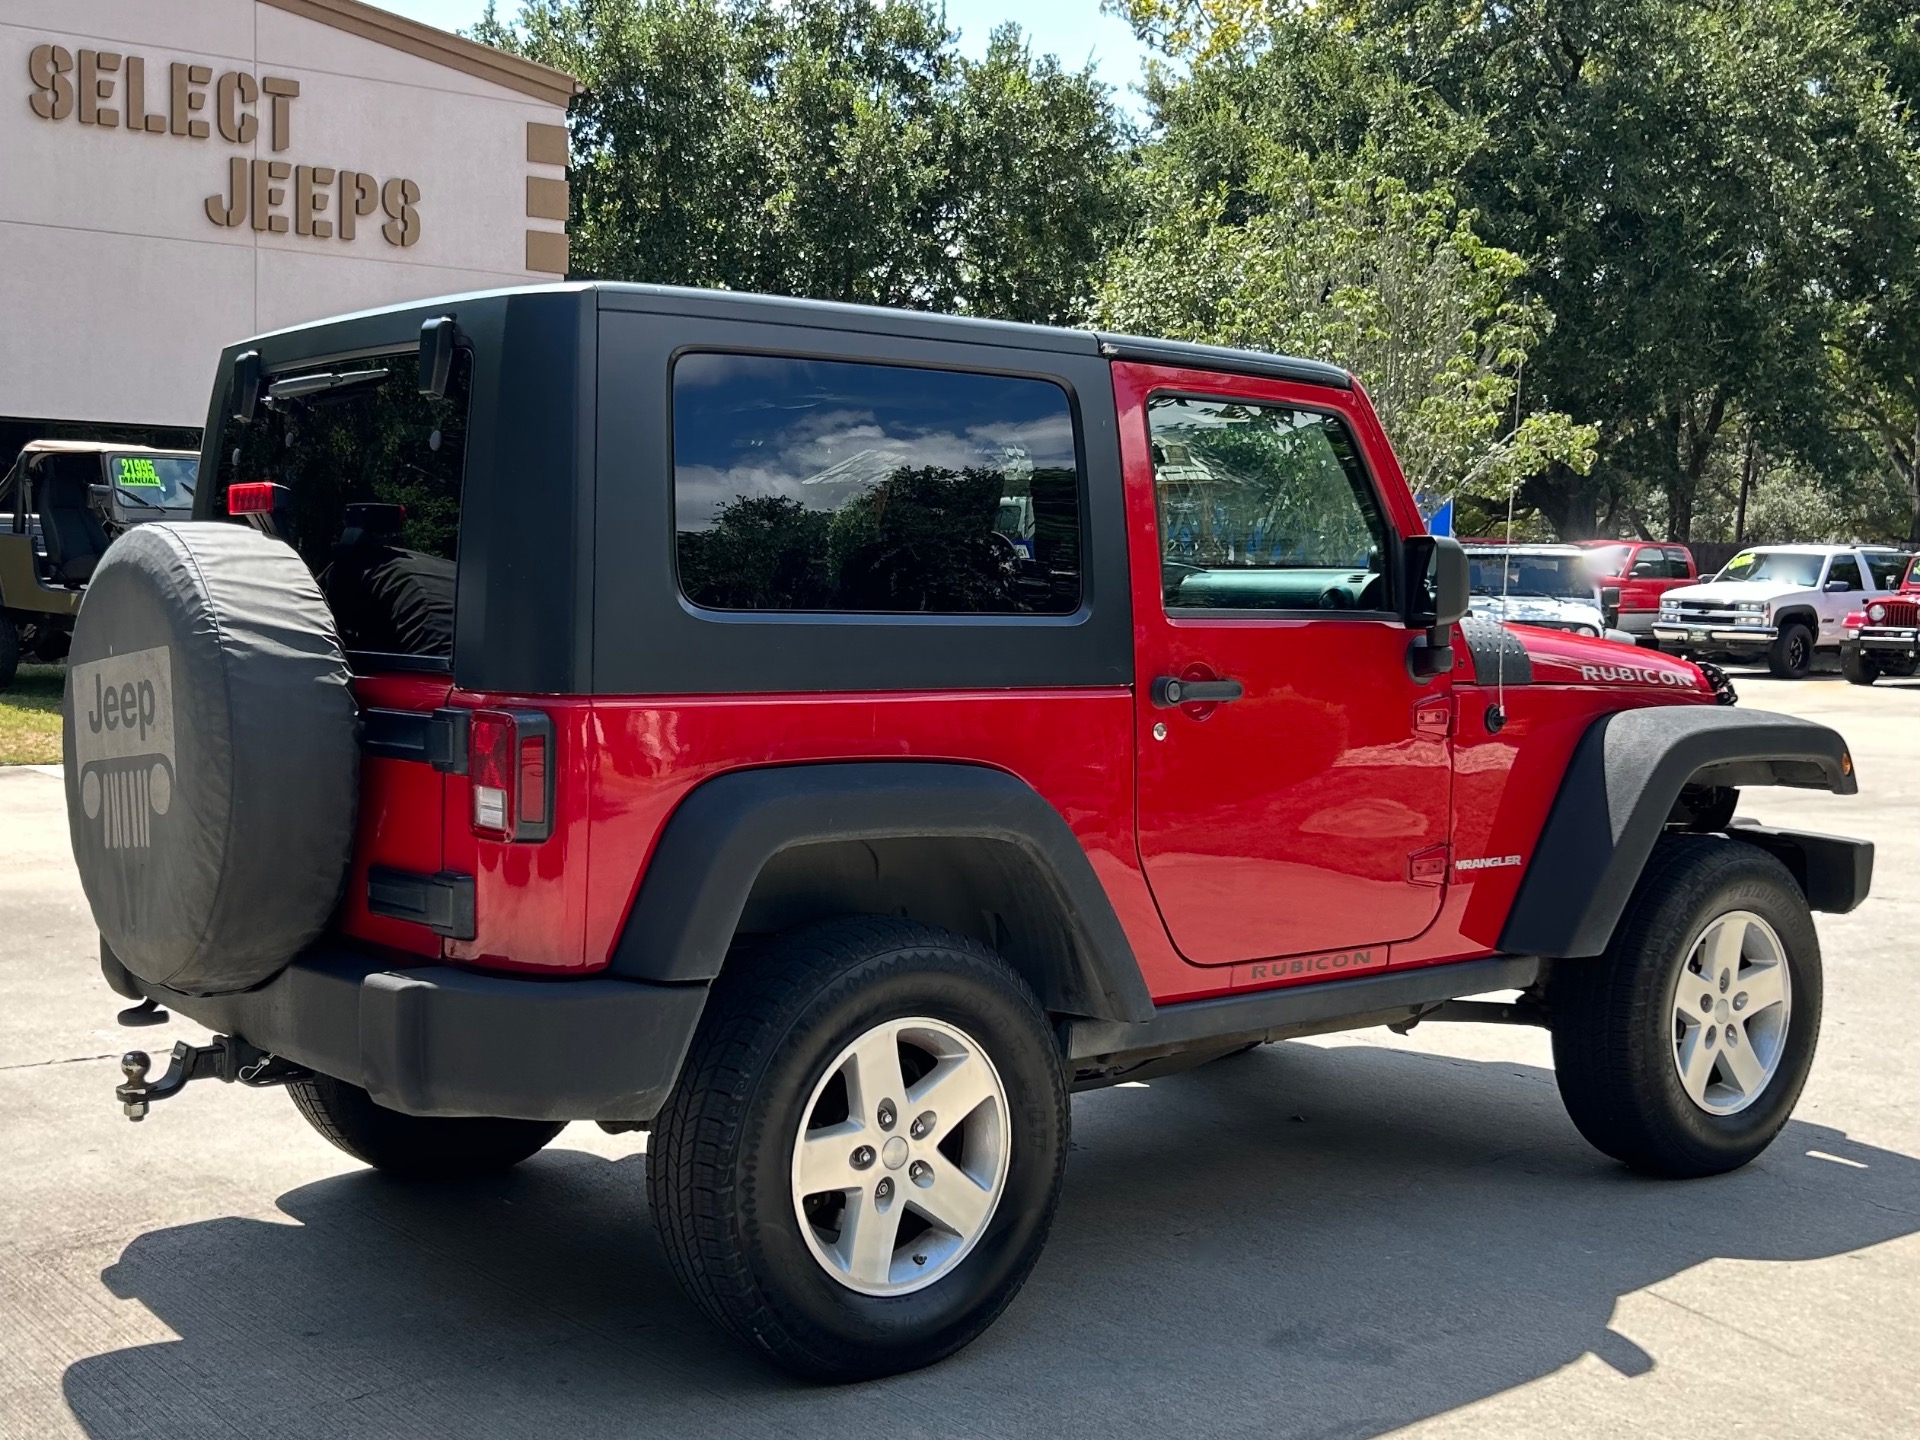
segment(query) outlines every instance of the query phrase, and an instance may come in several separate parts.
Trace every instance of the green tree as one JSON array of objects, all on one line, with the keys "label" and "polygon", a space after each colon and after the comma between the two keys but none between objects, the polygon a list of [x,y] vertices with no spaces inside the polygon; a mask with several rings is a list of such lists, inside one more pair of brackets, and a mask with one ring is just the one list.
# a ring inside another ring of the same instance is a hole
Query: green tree
[{"label": "green tree", "polygon": [[710,286],[1043,321],[1066,322],[1084,305],[1098,262],[1121,215],[1121,128],[1107,91],[1093,76],[1032,55],[1013,26],[1000,29],[980,62],[961,57],[939,11],[925,0],[528,0],[509,25],[490,10],[476,37],[568,70],[586,86],[572,108],[573,268],[579,276]]},{"label": "green tree", "polygon": [[1272,152],[1241,191],[1243,219],[1230,219],[1225,191],[1189,195],[1180,173],[1155,176],[1150,219],[1138,239],[1118,254],[1097,302],[1097,316],[1113,328],[1320,358],[1351,368],[1367,386],[1415,491],[1439,495],[1457,490],[1499,492],[1552,462],[1577,470],[1590,462],[1594,434],[1558,412],[1535,411],[1513,421],[1520,369],[1548,318],[1540,307],[1514,294],[1525,265],[1515,256],[1484,243],[1444,189],[1415,191],[1396,179],[1331,178],[1303,155]]},{"label": "green tree", "polygon": [[[1902,217],[1913,210],[1913,86],[1920,71],[1920,30],[1898,0],[1235,0],[1129,0],[1115,7],[1189,64],[1187,75],[1162,80],[1168,144],[1204,155],[1194,172],[1228,174],[1250,135],[1279,134],[1318,159],[1373,150],[1370,165],[1419,186],[1451,182],[1489,242],[1530,262],[1518,287],[1552,317],[1529,358],[1526,396],[1598,427],[1598,462],[1588,475],[1556,461],[1529,476],[1523,494],[1564,536],[1590,535],[1604,510],[1658,510],[1667,532],[1686,539],[1702,486],[1735,421],[1756,427],[1766,446],[1835,479],[1847,473],[1830,438],[1853,417],[1876,413],[1888,463],[1898,467],[1909,361],[1896,354],[1915,256]],[[1318,104],[1300,104],[1341,73],[1357,79]]]}]

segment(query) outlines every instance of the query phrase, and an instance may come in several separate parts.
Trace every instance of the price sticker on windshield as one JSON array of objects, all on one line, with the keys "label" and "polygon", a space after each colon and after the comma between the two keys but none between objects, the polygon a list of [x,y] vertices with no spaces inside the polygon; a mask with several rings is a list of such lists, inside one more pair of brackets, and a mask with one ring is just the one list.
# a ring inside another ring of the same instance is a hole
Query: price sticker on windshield
[{"label": "price sticker on windshield", "polygon": [[164,488],[164,484],[152,459],[143,457],[124,457],[116,457],[117,471],[117,483],[124,487]]}]

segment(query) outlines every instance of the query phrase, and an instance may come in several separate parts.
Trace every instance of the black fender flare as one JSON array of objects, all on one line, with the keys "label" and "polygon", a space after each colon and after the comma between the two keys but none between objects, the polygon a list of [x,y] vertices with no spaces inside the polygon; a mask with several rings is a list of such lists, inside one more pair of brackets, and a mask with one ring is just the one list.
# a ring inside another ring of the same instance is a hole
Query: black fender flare
[{"label": "black fender flare", "polygon": [[1531,856],[1499,941],[1502,951],[1548,957],[1582,957],[1603,952],[1683,786],[1691,782],[1738,787],[1774,784],[1851,795],[1859,789],[1846,743],[1836,731],[1813,722],[1769,712],[1691,705],[1650,707],[1609,713],[1595,720],[1577,744]]},{"label": "black fender flare", "polygon": [[758,877],[778,855],[821,842],[987,841],[1014,866],[1060,929],[1057,941],[1023,969],[1049,1010],[1134,1023],[1151,1018],[1155,1010],[1127,936],[1082,847],[1058,811],[1024,781],[999,770],[973,764],[905,760],[874,762],[823,762],[739,770],[703,782],[682,800],[664,827],[610,959],[609,974],[658,983],[704,983],[719,975]]},{"label": "black fender flare", "polygon": [[1806,626],[1818,642],[1820,626],[1819,616],[1816,610],[1809,606],[1801,605],[1784,609],[1775,616],[1774,628],[1776,635],[1783,633],[1786,626],[1791,623],[1799,623]]}]

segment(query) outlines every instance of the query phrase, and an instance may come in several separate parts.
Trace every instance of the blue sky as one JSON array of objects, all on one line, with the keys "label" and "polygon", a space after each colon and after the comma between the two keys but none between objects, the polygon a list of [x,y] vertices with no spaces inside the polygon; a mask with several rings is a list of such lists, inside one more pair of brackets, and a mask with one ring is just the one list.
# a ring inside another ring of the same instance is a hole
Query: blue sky
[{"label": "blue sky", "polygon": [[[1099,0],[1026,0],[1024,7],[1015,0],[947,0],[948,23],[961,33],[963,50],[976,56],[984,51],[992,27],[1008,18],[1018,20],[1037,52],[1057,54],[1071,68],[1092,58],[1103,80],[1117,91],[1117,98],[1130,111],[1138,113],[1138,102],[1128,91],[1139,80],[1144,51],[1123,22],[1100,13]],[[484,11],[486,0],[373,0],[383,8],[451,31],[472,25]],[[511,0],[501,0],[500,13],[511,14],[519,7]]]}]

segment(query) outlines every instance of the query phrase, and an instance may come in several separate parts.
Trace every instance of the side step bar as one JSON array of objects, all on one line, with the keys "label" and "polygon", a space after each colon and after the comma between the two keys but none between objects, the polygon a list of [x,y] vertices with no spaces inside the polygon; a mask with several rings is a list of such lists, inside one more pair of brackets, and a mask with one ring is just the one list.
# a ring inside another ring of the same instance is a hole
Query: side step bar
[{"label": "side step bar", "polygon": [[1379,1025],[1411,1025],[1445,1002],[1495,991],[1528,989],[1542,974],[1542,960],[1531,955],[1436,965],[1157,1007],[1154,1018],[1140,1024],[1077,1018],[1067,1026],[1067,1052],[1069,1061],[1133,1061],[1213,1043],[1265,1041]]}]

